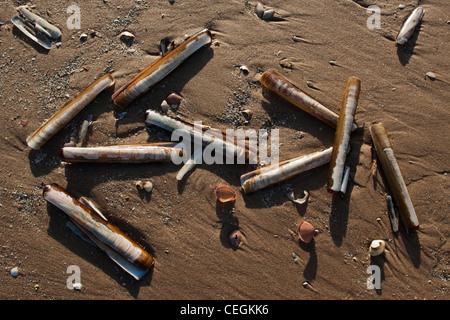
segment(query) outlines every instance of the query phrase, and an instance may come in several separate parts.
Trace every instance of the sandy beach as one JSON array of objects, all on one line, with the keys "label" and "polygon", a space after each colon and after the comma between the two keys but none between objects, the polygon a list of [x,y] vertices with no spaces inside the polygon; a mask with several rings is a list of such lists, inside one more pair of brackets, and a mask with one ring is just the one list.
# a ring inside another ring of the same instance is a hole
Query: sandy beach
[{"label": "sandy beach", "polygon": [[[47,50],[28,39],[10,20],[27,1],[0,1],[0,103],[3,114],[0,121],[0,181],[0,299],[5,300],[405,300],[449,300],[449,161],[450,41],[450,1],[325,0],[278,1],[261,2],[265,10],[275,10],[272,19],[264,20],[255,13],[256,1],[232,1],[148,0],[124,1],[112,0],[78,1],[80,28],[69,29],[71,1],[32,1],[30,10],[62,30],[62,40]],[[222,130],[231,129],[278,130],[280,141],[280,162],[332,147],[336,130],[263,87],[258,79],[268,70],[274,70],[338,115],[342,106],[345,86],[350,77],[360,78],[361,88],[355,116],[356,130],[352,133],[346,163],[351,169],[346,194],[336,196],[327,191],[328,163],[251,194],[243,194],[239,177],[259,167],[251,164],[199,164],[180,181],[175,178],[181,166],[170,162],[135,164],[78,164],[61,162],[60,149],[78,132],[83,120],[93,117],[84,145],[89,147],[171,141],[171,132],[145,122],[147,109],[161,112],[161,103],[172,92],[184,97],[174,116]],[[43,199],[43,187],[55,182],[76,198],[84,197],[93,201],[110,222],[150,253],[155,262],[147,275],[137,281],[111,260],[102,250],[81,238],[68,225],[68,215]],[[177,44],[206,27],[214,39],[123,110],[112,104],[111,94],[161,56],[161,41]],[[392,231],[385,196],[388,191],[368,127],[377,121],[385,125],[420,224],[419,230],[409,233],[401,222],[399,232]],[[37,151],[30,148],[25,140],[43,123],[97,79],[109,72],[116,84],[100,94]],[[426,12],[407,45],[397,46],[395,39],[405,20],[419,4]],[[213,192],[217,184],[229,185],[238,195],[233,203],[221,204]],[[300,221],[310,222],[318,232],[310,243],[301,242],[296,233]],[[69,266],[79,266],[82,288],[68,288]],[[368,249],[373,240],[384,240],[387,248],[381,256],[371,257]],[[367,287],[371,265],[380,269],[380,289]],[[240,248],[231,247],[227,233],[238,228],[245,238]],[[379,28],[369,28],[371,15],[369,5],[380,9]],[[307,204],[294,204],[286,195],[291,189],[297,198],[309,192]],[[136,188],[136,181],[152,181],[154,190],[146,193]],[[124,42],[119,35],[128,30],[135,38]],[[252,110],[250,120],[241,111]]]}]

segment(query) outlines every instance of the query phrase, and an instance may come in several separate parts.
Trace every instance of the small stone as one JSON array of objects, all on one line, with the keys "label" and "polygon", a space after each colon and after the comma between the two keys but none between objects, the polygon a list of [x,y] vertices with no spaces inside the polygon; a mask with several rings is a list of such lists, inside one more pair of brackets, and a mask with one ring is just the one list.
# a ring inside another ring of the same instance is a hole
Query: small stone
[{"label": "small stone", "polygon": [[19,275],[19,271],[18,267],[13,267],[11,270],[11,276],[16,277]]},{"label": "small stone", "polygon": [[161,102],[161,108],[164,114],[166,114],[167,113],[169,109],[169,105],[167,101],[166,100],[163,100],[162,104]]},{"label": "small stone", "polygon": [[299,262],[298,258],[295,258],[294,261],[295,264],[298,264]]},{"label": "small stone", "polygon": [[144,182],[142,186],[145,191],[147,192],[151,192],[153,189],[153,183],[149,181],[145,182]]},{"label": "small stone", "polygon": [[249,68],[247,66],[243,65],[240,67],[241,72],[245,75],[248,75],[249,73]]},{"label": "small stone", "polygon": [[435,80],[436,79],[436,75],[435,73],[430,71],[431,72],[427,72],[426,74],[428,77],[429,78],[432,80]]},{"label": "small stone", "polygon": [[265,10],[263,15],[262,19],[268,21],[266,20],[271,20],[273,17],[275,13],[275,11],[271,9],[269,10]]},{"label": "small stone", "polygon": [[125,31],[119,35],[119,37],[121,41],[126,43],[130,43],[134,41],[135,37],[131,32]]},{"label": "small stone", "polygon": [[399,4],[398,8],[401,10],[405,8],[405,5],[403,4]]},{"label": "small stone", "polygon": [[177,105],[177,106],[181,103],[183,98],[177,94],[176,93],[172,93],[168,95],[166,99],[167,103],[171,106],[173,105]]},{"label": "small stone", "polygon": [[34,287],[35,291],[38,291],[39,287],[39,286],[37,283]]},{"label": "small stone", "polygon": [[307,281],[304,281],[302,284],[304,288],[307,288],[309,284]]},{"label": "small stone", "polygon": [[255,10],[256,13],[259,18],[262,18],[264,13],[264,8],[262,4],[261,3],[257,3]]},{"label": "small stone", "polygon": [[82,284],[80,283],[74,283],[73,285],[73,289],[79,291],[82,289]]},{"label": "small stone", "polygon": [[84,42],[88,39],[88,35],[86,33],[82,33],[80,36],[80,41]]}]

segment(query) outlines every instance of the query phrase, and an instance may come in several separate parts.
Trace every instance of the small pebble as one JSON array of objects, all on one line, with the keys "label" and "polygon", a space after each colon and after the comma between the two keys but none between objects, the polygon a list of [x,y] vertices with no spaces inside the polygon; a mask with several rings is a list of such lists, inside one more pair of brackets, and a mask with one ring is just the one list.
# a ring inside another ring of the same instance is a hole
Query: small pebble
[{"label": "small pebble", "polygon": [[149,181],[145,182],[144,182],[142,186],[145,191],[147,192],[151,192],[153,188],[153,183]]},{"label": "small pebble", "polygon": [[262,18],[264,13],[264,8],[262,4],[261,3],[257,3],[255,10],[256,13],[259,18]]},{"label": "small pebble", "polygon": [[402,10],[403,9],[405,8],[405,5],[403,4],[399,4],[398,8]]},{"label": "small pebble", "polygon": [[435,80],[436,78],[436,74],[433,72],[427,72],[426,74],[431,80]]},{"label": "small pebble", "polygon": [[265,10],[263,15],[262,19],[268,21],[266,20],[271,20],[273,17],[275,13],[275,11],[273,10]]},{"label": "small pebble", "polygon": [[161,108],[164,114],[166,114],[167,113],[169,109],[169,105],[167,101],[166,100],[163,100],[162,104],[161,102]]},{"label": "small pebble", "polygon": [[79,291],[82,289],[82,284],[80,283],[74,283],[73,285],[73,289]]},{"label": "small pebble", "polygon": [[19,274],[19,272],[18,267],[15,267],[11,269],[11,274],[13,277],[17,277]]},{"label": "small pebble", "polygon": [[80,35],[80,41],[85,42],[88,38],[87,34],[83,33]]}]

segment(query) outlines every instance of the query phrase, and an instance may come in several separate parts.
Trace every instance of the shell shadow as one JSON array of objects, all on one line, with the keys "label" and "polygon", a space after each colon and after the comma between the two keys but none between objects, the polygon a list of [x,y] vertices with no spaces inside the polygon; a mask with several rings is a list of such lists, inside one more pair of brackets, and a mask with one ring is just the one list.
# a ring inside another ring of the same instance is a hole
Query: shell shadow
[{"label": "shell shadow", "polygon": [[362,127],[353,132],[350,142],[350,151],[346,159],[346,165],[350,167],[350,175],[346,192],[343,196],[341,193],[333,194],[331,211],[329,221],[330,232],[333,242],[338,246],[342,245],[342,240],[346,235],[349,211],[349,204],[353,187],[352,178],[359,162],[359,156],[361,147],[364,142],[364,127]]}]

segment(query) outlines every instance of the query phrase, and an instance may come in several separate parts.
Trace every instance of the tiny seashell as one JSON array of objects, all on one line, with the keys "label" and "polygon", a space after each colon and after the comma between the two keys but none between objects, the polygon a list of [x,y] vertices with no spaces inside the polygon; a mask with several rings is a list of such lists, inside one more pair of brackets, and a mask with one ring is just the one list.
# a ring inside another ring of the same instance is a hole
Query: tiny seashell
[{"label": "tiny seashell", "polygon": [[273,17],[275,13],[275,11],[271,9],[270,10],[266,10],[264,11],[262,19],[265,20],[271,20]]},{"label": "tiny seashell", "polygon": [[427,72],[426,74],[428,78],[432,79],[430,80],[435,80],[437,78],[435,73],[433,72]]},{"label": "tiny seashell", "polygon": [[301,198],[295,198],[294,193],[294,191],[291,191],[287,193],[287,196],[289,200],[297,204],[302,205],[306,203],[308,201],[309,197],[309,193],[306,190],[302,192],[304,192],[304,196]]},{"label": "tiny seashell", "polygon": [[259,18],[263,18],[264,12],[264,8],[262,4],[261,3],[257,3],[255,10],[256,13]]},{"label": "tiny seashell", "polygon": [[88,36],[86,33],[82,33],[80,36],[80,41],[84,41],[83,42],[87,40]]},{"label": "tiny seashell", "polygon": [[301,240],[306,243],[307,243],[311,242],[316,232],[316,231],[312,224],[306,221],[301,221],[298,226],[298,235],[300,239]]},{"label": "tiny seashell", "polygon": [[247,109],[246,109],[242,111],[242,113],[248,122],[249,121],[250,121],[252,117],[253,113],[251,110]]},{"label": "tiny seashell", "polygon": [[218,184],[214,189],[214,192],[218,200],[223,203],[230,202],[234,201],[236,198],[236,193],[232,188],[227,185],[222,184]]},{"label": "tiny seashell", "polygon": [[172,93],[168,95],[166,99],[167,103],[172,106],[173,105],[179,105],[182,101],[183,98],[177,94],[176,93]]},{"label": "tiny seashell", "polygon": [[371,243],[369,250],[370,255],[373,256],[377,256],[383,253],[385,249],[386,244],[385,241],[381,240],[373,240]]},{"label": "tiny seashell", "polygon": [[73,285],[73,289],[76,290],[80,291],[82,288],[82,284],[80,283],[74,283]]},{"label": "tiny seashell", "polygon": [[161,108],[164,114],[166,114],[167,113],[169,109],[169,105],[167,101],[165,100],[163,100],[161,104]]},{"label": "tiny seashell", "polygon": [[133,41],[135,37],[131,32],[125,31],[123,32],[119,35],[119,37],[120,39],[125,42]]},{"label": "tiny seashell", "polygon": [[245,74],[243,75],[248,75],[249,73],[249,68],[247,66],[243,65],[241,67],[240,65],[240,70]]},{"label": "tiny seashell", "polygon": [[153,188],[153,183],[149,181],[147,181],[142,184],[142,188],[147,192],[151,192]]},{"label": "tiny seashell", "polygon": [[237,229],[230,232],[228,238],[229,236],[229,239],[231,246],[235,248],[239,248],[243,240],[243,238],[242,233],[238,230]]},{"label": "tiny seashell", "polygon": [[20,274],[19,273],[18,267],[13,267],[11,270],[11,276],[16,277]]}]

